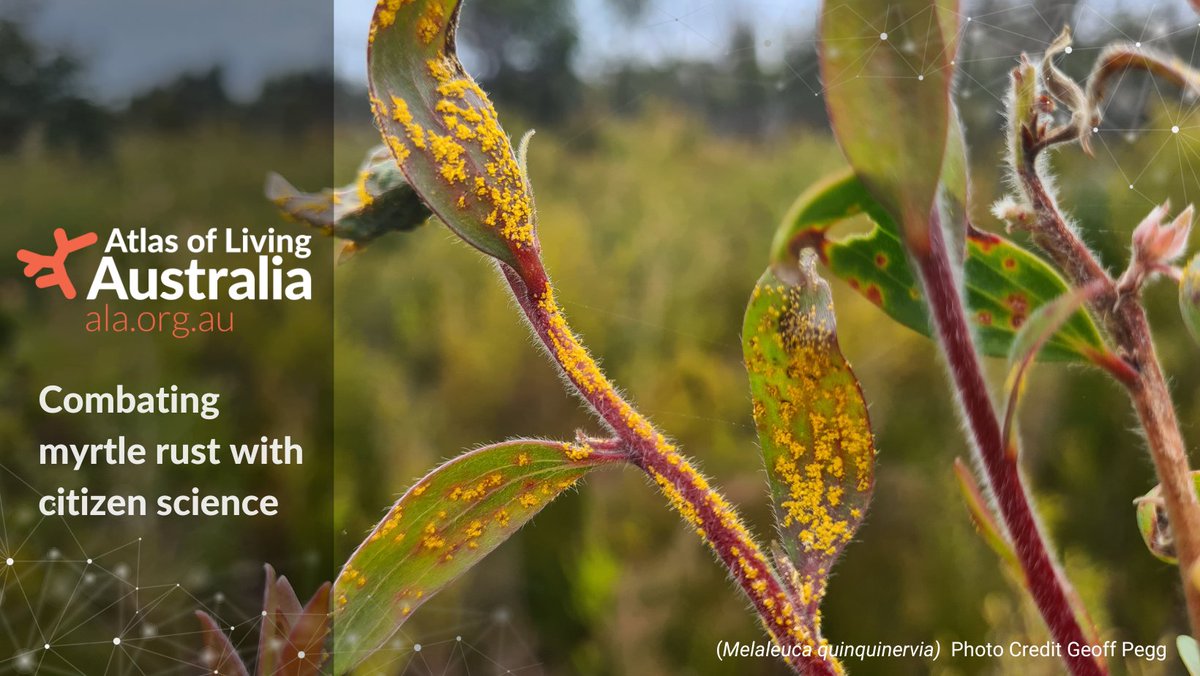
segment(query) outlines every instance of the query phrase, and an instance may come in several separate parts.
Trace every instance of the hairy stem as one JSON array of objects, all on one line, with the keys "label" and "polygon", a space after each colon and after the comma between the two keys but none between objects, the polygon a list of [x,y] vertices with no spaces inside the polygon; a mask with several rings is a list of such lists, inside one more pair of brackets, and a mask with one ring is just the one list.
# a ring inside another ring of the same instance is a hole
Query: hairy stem
[{"label": "hairy stem", "polygon": [[1136,299],[1121,297],[1114,281],[1073,229],[1068,226],[1038,172],[1035,153],[1027,153],[1027,159],[1018,170],[1018,178],[1037,215],[1032,234],[1035,241],[1077,287],[1095,283],[1104,285],[1106,289],[1091,302],[1091,307],[1113,339],[1121,356],[1134,367],[1137,376],[1122,383],[1126,386],[1144,431],[1156,472],[1162,487],[1162,494],[1175,542],[1192,635],[1200,637],[1200,591],[1191,580],[1190,573],[1200,559],[1200,504],[1197,500],[1187,455],[1168,387],[1159,362],[1144,309]]},{"label": "hairy stem", "polygon": [[[1087,642],[1070,600],[1073,593],[1055,565],[1038,525],[1029,497],[1023,485],[1016,457],[1005,450],[1000,426],[977,355],[958,289],[956,285],[936,209],[932,219],[928,253],[916,257],[938,335],[955,386],[960,397],[962,411],[972,436],[996,504],[1013,544],[1030,592],[1054,639],[1061,645]],[[1105,672],[1096,661],[1086,657],[1066,656],[1065,661],[1073,674],[1099,675]]]},{"label": "hairy stem", "polygon": [[840,664],[817,656],[818,647],[825,642],[804,623],[799,608],[795,606],[762,551],[727,500],[715,490],[679,451],[620,395],[570,329],[555,302],[551,286],[539,260],[526,259],[520,274],[502,263],[501,268],[518,303],[541,341],[578,393],[628,448],[630,462],[647,473],[690,526],[702,537],[752,603],[769,636],[781,648],[782,656],[798,674],[825,676],[843,673]]}]

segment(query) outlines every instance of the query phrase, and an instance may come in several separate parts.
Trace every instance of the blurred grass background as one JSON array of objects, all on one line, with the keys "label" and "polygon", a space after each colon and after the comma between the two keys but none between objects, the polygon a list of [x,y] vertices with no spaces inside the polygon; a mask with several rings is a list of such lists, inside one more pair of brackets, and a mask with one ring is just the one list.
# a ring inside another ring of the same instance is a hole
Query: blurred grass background
[{"label": "blurred grass background", "polygon": [[[513,137],[535,125],[530,157],[545,258],[568,316],[618,385],[724,489],[764,541],[772,532],[765,482],[755,440],[739,340],[742,313],[779,218],[805,186],[843,165],[813,96],[752,59],[758,37],[734,25],[726,59],[615,70],[608,79],[549,87],[562,73],[491,70],[505,127]],[[715,641],[758,640],[762,632],[722,570],[640,474],[629,470],[597,473],[419,612],[365,673],[728,674],[784,674],[772,659],[716,662]],[[333,515],[336,559],[346,556],[399,493],[436,464],[468,448],[516,436],[572,437],[577,429],[599,432],[531,341],[490,264],[433,222],[411,234],[383,239],[335,270]],[[841,343],[862,381],[878,438],[877,488],[866,524],[836,569],[825,607],[825,634],[836,643],[943,643],[941,660],[847,662],[854,674],[1058,674],[1058,662],[951,659],[949,641],[1044,641],[1040,619],[1006,579],[997,560],[974,533],[952,476],[952,459],[969,455],[932,343],[893,323],[844,285],[834,282]],[[379,141],[363,114],[366,97],[353,88],[337,89],[336,117],[310,127],[276,124],[334,84],[294,80],[265,101],[289,100],[288,108],[237,106],[212,93],[204,107],[181,95],[221,85],[216,70],[136,98],[111,134],[24,138],[0,158],[1,218],[13,242],[52,223],[70,228],[100,221],[186,227],[226,223],[284,227],[256,189],[267,169],[279,170],[303,189],[320,189],[329,177],[306,161],[326,151],[332,131],[335,180],[349,182],[364,151]],[[1021,417],[1026,472],[1065,565],[1106,637],[1145,643],[1170,641],[1186,627],[1176,571],[1147,555],[1135,527],[1131,501],[1154,485],[1154,474],[1121,389],[1092,369],[1048,364],[1035,369]],[[1193,109],[1131,77],[1094,160],[1068,149],[1055,161],[1064,203],[1112,269],[1123,267],[1130,230],[1159,198],[1183,205],[1196,194],[1200,123]],[[960,90],[972,143],[974,219],[981,228],[999,228],[986,209],[1001,191],[999,96],[1013,56],[1054,36],[1037,14],[1019,8],[1011,15],[1033,39],[980,47]],[[73,330],[74,316],[39,313],[10,259],[0,309],[6,388],[5,444],[16,449],[38,434],[17,411],[30,400],[19,375],[46,336]],[[1178,319],[1173,288],[1159,283],[1146,296],[1187,439],[1200,436],[1200,362]],[[282,314],[272,339],[228,349],[189,341],[172,357],[196,372],[273,368],[288,355],[294,332],[321,336],[322,327],[292,323]],[[309,399],[295,370],[279,373],[256,411],[241,412],[241,426],[260,416],[283,421]],[[239,533],[237,558],[270,559],[273,531]],[[1168,664],[1115,663],[1117,674],[1180,673],[1172,655]],[[214,533],[208,565],[218,569],[234,556],[227,538]],[[1083,72],[1108,32],[1094,35],[1067,67]],[[812,44],[800,40],[788,67],[810,74]],[[283,524],[291,541],[305,538],[305,524]],[[316,520],[330,504],[305,505]],[[1175,44],[1186,56],[1191,33]]]}]

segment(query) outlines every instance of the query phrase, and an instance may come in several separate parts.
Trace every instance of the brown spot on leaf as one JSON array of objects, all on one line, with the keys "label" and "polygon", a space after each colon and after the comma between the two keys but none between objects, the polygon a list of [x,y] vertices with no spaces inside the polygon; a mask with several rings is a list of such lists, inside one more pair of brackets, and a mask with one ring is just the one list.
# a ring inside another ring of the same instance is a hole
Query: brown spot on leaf
[{"label": "brown spot on leaf", "polygon": [[977,313],[976,317],[977,323],[983,326],[991,326],[993,319],[992,315],[989,311],[983,310]]},{"label": "brown spot on leaf", "polygon": [[881,269],[885,269],[888,263],[888,258],[886,254],[882,253],[877,253],[874,258],[875,265]]},{"label": "brown spot on leaf", "polygon": [[883,302],[882,292],[878,286],[873,283],[866,288],[865,295],[870,301],[878,306],[882,306]]},{"label": "brown spot on leaf", "polygon": [[1029,313],[1029,302],[1026,295],[1019,293],[1012,293],[1006,298],[1006,302],[1012,313],[1010,320],[1010,325],[1015,329],[1020,328],[1023,324]]},{"label": "brown spot on leaf", "polygon": [[1013,257],[1007,257],[1003,260],[1002,264],[1005,269],[1011,271],[1017,269],[1017,262]]}]

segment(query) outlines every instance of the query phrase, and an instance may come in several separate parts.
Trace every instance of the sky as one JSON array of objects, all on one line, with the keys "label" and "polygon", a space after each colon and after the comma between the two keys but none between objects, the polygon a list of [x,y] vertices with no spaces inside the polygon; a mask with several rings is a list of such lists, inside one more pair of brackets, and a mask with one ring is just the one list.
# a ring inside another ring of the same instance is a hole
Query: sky
[{"label": "sky", "polygon": [[[375,0],[203,0],[3,0],[9,13],[24,14],[39,37],[55,45],[67,45],[87,64],[86,82],[94,98],[116,104],[140,90],[168,80],[185,70],[203,70],[218,62],[224,66],[231,95],[244,100],[255,96],[264,79],[282,72],[329,66],[348,81],[365,82],[365,35]],[[585,74],[602,72],[606,63],[631,57],[655,63],[674,58],[719,58],[726,53],[729,27],[738,20],[748,20],[756,30],[759,57],[767,62],[777,62],[796,41],[810,39],[816,23],[818,0],[656,0],[648,12],[631,26],[621,21],[603,0],[575,0],[582,33],[578,65]],[[1147,7],[1145,0],[1089,0],[1097,17],[1116,6]],[[1179,10],[1185,0],[1160,0],[1153,5]]]}]

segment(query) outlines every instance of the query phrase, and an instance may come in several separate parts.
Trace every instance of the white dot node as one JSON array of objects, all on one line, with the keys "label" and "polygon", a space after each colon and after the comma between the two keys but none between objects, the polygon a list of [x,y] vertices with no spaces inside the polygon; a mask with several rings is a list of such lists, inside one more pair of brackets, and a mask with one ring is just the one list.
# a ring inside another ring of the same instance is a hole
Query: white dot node
[{"label": "white dot node", "polygon": [[90,565],[93,563],[93,559],[89,558],[86,561],[87,564]]},{"label": "white dot node", "polygon": [[421,644],[418,643],[413,645],[413,650],[416,652],[420,652],[422,648]]},{"label": "white dot node", "polygon": [[297,652],[297,658],[301,660],[305,659],[306,655],[305,651],[302,650]]},{"label": "white dot node", "polygon": [[49,645],[51,644],[47,643],[43,646],[45,650],[49,650],[51,646]]},{"label": "white dot node", "polygon": [[1137,42],[1135,42],[1135,47],[1136,47],[1140,48],[1142,45],[1143,44],[1139,41]]},{"label": "white dot node", "polygon": [[1128,188],[1131,190],[1134,189],[1134,185],[1133,184],[1129,184]]},{"label": "white dot node", "polygon": [[1174,124],[1171,128],[1171,132],[1174,134],[1178,134],[1180,130],[1179,126]]},{"label": "white dot node", "polygon": [[260,613],[262,617],[266,617],[268,613],[266,612],[268,611],[264,610]]},{"label": "white dot node", "polygon": [[880,36],[880,40],[884,41],[888,40],[888,33],[886,32],[881,32],[879,38]]},{"label": "white dot node", "polygon": [[1072,53],[1073,51],[1073,47],[1069,46],[1067,46],[1064,51],[1068,55]]},{"label": "white dot node", "polygon": [[925,75],[919,75],[918,78],[919,81],[923,81],[925,79],[924,76]]},{"label": "white dot node", "polygon": [[119,646],[121,643],[121,639],[118,637],[114,637],[112,641],[114,646]]},{"label": "white dot node", "polygon": [[1093,133],[1097,133],[1099,132],[1099,128],[1097,127],[1092,127],[1092,131]]},{"label": "white dot node", "polygon": [[462,640],[462,639],[461,635],[457,636],[456,637],[456,641],[461,642]]},{"label": "white dot node", "polygon": [[7,566],[13,566],[15,562],[13,558],[9,557],[11,558],[6,558],[5,562]]}]

